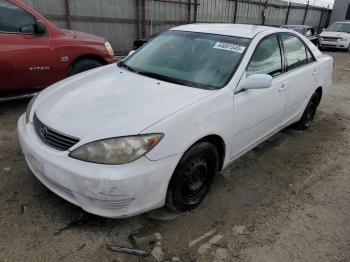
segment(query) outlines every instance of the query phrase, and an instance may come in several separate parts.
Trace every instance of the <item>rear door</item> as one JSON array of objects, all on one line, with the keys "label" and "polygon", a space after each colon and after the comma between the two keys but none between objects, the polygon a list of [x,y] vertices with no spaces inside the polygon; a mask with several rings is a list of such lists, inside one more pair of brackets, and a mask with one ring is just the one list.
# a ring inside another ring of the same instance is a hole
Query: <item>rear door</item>
[{"label": "rear door", "polygon": [[0,71],[1,93],[10,93],[20,91],[27,91],[35,89],[39,89],[44,87],[51,83],[54,78],[53,72],[57,66],[58,63],[51,38],[48,33],[44,35],[39,35],[35,34],[36,19],[29,13],[17,6],[5,0],[0,0]]},{"label": "rear door", "polygon": [[243,75],[242,80],[250,75],[257,74],[270,74],[273,78],[271,87],[265,89],[247,90],[236,90],[234,97],[234,136],[232,150],[232,159],[243,153],[264,139],[280,127],[287,99],[287,92],[288,88],[286,75],[283,74],[283,59],[280,44],[276,34],[263,38],[257,46],[246,69],[245,75]]},{"label": "rear door", "polygon": [[295,35],[282,33],[281,38],[284,47],[288,80],[288,95],[286,109],[283,118],[283,123],[294,121],[303,111],[313,91],[317,88],[317,84],[320,76],[316,61],[309,49],[301,39]]}]

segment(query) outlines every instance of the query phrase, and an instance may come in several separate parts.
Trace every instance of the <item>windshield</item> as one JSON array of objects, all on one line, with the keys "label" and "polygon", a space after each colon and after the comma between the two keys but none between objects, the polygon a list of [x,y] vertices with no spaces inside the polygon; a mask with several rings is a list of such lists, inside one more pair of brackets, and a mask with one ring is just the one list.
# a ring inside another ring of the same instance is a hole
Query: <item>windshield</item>
[{"label": "windshield", "polygon": [[339,32],[343,32],[350,33],[350,23],[332,23],[326,30],[326,31]]},{"label": "windshield", "polygon": [[137,73],[162,80],[178,84],[195,87],[209,89],[217,89],[222,87],[228,82],[238,66],[245,51],[251,39],[209,34],[177,31],[167,31],[156,38],[122,62],[119,65]]}]

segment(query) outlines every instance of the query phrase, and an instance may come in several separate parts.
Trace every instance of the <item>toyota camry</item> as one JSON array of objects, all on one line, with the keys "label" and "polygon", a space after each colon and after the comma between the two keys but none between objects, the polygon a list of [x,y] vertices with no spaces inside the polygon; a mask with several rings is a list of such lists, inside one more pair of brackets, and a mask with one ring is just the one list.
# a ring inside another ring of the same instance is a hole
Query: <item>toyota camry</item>
[{"label": "toyota camry", "polygon": [[106,217],[127,217],[165,206],[181,213],[198,207],[208,193],[216,175],[233,161],[280,130],[290,125],[302,130],[310,127],[323,94],[331,85],[333,62],[331,57],[322,53],[307,39],[299,33],[284,29],[261,26],[230,24],[191,24],[177,27],[162,33],[118,63],[95,69],[66,79],[51,86],[32,99],[25,114],[19,119],[18,130],[22,149],[29,167],[34,175],[47,187],[59,196],[91,213]]}]

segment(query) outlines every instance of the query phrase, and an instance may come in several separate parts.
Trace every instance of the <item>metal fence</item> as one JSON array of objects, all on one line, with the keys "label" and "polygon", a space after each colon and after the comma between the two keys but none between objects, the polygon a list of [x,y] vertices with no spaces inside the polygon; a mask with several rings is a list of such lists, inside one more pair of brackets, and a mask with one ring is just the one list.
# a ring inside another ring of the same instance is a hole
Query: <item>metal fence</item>
[{"label": "metal fence", "polygon": [[282,0],[23,0],[61,28],[73,29],[102,36],[110,41],[115,50],[116,54],[125,54],[130,50],[135,39],[143,38],[181,24],[194,23],[244,23],[276,26],[286,24],[305,24],[313,27],[318,31],[327,25],[331,12],[328,6],[320,0],[299,0],[305,3],[298,3]]}]

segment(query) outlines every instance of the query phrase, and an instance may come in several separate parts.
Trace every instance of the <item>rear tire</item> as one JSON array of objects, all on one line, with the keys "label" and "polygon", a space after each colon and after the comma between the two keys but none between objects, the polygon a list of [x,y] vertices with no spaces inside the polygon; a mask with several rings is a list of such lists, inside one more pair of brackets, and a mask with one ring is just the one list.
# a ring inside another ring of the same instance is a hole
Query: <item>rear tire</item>
[{"label": "rear tire", "polygon": [[72,65],[70,70],[68,76],[72,76],[89,70],[99,67],[103,65],[102,63],[96,60],[85,58],[77,61]]},{"label": "rear tire", "polygon": [[207,194],[208,194],[215,176],[217,175],[219,167],[219,156],[216,147],[207,142],[200,142],[192,147],[184,154],[175,170],[175,171],[169,185],[166,200],[166,206],[170,209],[176,212],[183,212],[191,210],[197,207],[203,200]]},{"label": "rear tire", "polygon": [[300,120],[295,124],[294,125],[295,128],[299,130],[304,130],[310,128],[312,124],[312,122],[316,113],[319,102],[319,95],[315,92],[312,96],[306,107],[306,108]]}]

